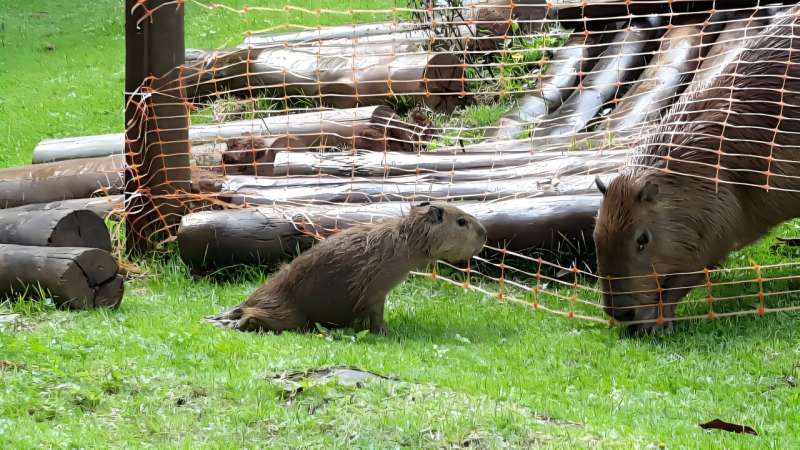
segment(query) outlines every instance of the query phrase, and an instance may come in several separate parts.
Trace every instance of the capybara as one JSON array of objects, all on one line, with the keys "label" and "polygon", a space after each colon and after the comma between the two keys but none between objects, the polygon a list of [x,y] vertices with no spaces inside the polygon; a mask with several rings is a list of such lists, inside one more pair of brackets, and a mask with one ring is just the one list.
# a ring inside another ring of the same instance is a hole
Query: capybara
[{"label": "capybara", "polygon": [[476,218],[451,205],[423,203],[411,208],[403,217],[384,220],[378,223],[353,226],[331,236],[300,255],[281,269],[264,285],[258,289],[243,303],[219,315],[205,319],[210,323],[244,331],[263,331],[308,330],[318,323],[334,327],[348,326],[355,322],[357,327],[366,328],[375,333],[385,333],[384,316],[384,302],[389,291],[405,279],[411,270],[421,268],[439,259],[454,263],[466,262],[481,250],[486,241],[486,231]]},{"label": "capybara", "polygon": [[671,327],[677,305],[693,288],[704,284],[703,268],[717,266],[729,253],[757,240],[783,221],[800,216],[800,37],[795,37],[799,10],[795,7],[775,19],[769,27],[743,44],[736,59],[719,75],[671,109],[654,132],[642,141],[628,164],[606,188],[598,179],[598,187],[604,195],[594,232],[605,311],[616,320],[628,323],[628,330],[637,334]]}]

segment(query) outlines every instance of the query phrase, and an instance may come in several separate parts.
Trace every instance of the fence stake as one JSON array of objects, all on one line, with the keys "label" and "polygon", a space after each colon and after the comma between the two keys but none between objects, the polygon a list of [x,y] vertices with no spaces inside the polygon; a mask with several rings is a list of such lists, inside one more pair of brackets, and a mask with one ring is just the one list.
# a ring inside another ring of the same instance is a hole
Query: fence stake
[{"label": "fence stake", "polygon": [[180,73],[185,60],[184,33],[184,6],[182,0],[125,0],[126,55],[125,110],[126,140],[125,145],[127,169],[125,174],[126,210],[126,245],[128,253],[142,253],[152,248],[152,242],[167,240],[174,235],[184,210],[179,197],[182,192],[189,192],[191,185],[188,132],[189,121],[184,89],[180,84]]}]

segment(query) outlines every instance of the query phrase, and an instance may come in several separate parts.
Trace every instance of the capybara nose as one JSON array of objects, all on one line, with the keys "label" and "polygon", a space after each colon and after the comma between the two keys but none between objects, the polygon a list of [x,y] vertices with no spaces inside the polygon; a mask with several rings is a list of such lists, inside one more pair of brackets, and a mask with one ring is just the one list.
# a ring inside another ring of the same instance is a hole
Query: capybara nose
[{"label": "capybara nose", "polygon": [[480,223],[478,223],[477,226],[477,231],[481,239],[485,242],[487,239],[488,234],[487,231],[484,226]]}]

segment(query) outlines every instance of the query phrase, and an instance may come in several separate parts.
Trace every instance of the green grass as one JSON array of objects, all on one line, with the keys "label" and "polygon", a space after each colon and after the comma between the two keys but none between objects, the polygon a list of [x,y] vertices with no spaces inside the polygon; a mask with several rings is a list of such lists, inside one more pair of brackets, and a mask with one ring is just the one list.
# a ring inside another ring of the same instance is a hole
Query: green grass
[{"label": "green grass", "polygon": [[[800,443],[800,391],[790,380],[800,378],[800,315],[788,314],[682,323],[675,335],[620,341],[617,330],[539,313],[424,279],[412,279],[391,294],[387,307],[388,337],[360,336],[351,333],[260,335],[222,331],[200,323],[202,317],[243,300],[265,277],[258,270],[244,269],[231,281],[194,280],[178,261],[145,263],[146,277],[128,282],[126,298],[118,311],[64,312],[27,300],[1,306],[0,312],[21,314],[17,323],[0,325],[0,448],[365,448],[447,448],[468,443],[485,447],[638,448],[796,448]],[[0,0],[0,166],[28,163],[33,146],[42,138],[118,131],[122,130],[123,36],[119,1],[73,2]],[[348,365],[399,378],[401,382],[370,383],[360,389],[313,383],[291,400],[269,379],[282,372],[330,365]],[[236,43],[243,29],[273,26],[262,16],[240,16],[218,10],[204,11],[187,2],[187,46],[220,46]],[[798,258],[795,248],[772,252],[767,241],[730,258],[733,265]],[[696,424],[717,418],[755,427],[759,437],[701,430]],[[327,7],[348,8],[358,2],[325,1]],[[785,235],[798,232],[792,224],[783,226]],[[374,8],[387,3],[359,2]],[[333,15],[324,20],[351,20]]]}]

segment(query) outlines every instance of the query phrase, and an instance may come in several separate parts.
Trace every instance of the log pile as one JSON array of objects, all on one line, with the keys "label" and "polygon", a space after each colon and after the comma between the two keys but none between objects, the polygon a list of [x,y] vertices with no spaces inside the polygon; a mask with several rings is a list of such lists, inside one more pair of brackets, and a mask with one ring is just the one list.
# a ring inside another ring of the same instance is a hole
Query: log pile
[{"label": "log pile", "polygon": [[112,247],[110,233],[104,221],[112,207],[113,203],[122,199],[114,198],[69,200],[44,204],[33,204],[0,210],[0,300],[43,296],[51,298],[57,306],[72,309],[83,309],[99,307],[116,307],[120,304],[124,291],[124,281],[115,258],[111,255]]}]

